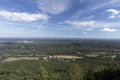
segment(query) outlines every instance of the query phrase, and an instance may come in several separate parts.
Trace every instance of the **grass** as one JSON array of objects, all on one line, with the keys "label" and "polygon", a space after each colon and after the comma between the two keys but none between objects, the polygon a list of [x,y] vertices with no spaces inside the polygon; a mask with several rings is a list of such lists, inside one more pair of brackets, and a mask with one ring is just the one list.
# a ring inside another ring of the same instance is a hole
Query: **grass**
[{"label": "grass", "polygon": [[97,53],[89,53],[85,55],[88,57],[98,57],[100,55]]}]

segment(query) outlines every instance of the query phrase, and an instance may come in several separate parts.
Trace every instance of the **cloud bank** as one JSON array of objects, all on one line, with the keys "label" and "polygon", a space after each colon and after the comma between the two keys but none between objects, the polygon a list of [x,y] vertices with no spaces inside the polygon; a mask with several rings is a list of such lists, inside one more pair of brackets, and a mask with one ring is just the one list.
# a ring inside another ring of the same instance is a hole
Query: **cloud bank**
[{"label": "cloud bank", "polygon": [[39,14],[32,14],[25,12],[13,12],[5,10],[0,10],[0,16],[3,18],[14,21],[27,22],[31,22],[41,20],[47,20],[49,17],[46,15],[38,13]]},{"label": "cloud bank", "polygon": [[38,6],[41,11],[45,13],[51,14],[55,15],[53,14],[59,14],[69,9],[70,7],[70,0],[37,0]]},{"label": "cloud bank", "polygon": [[77,20],[75,21],[66,21],[65,23],[75,26],[80,27],[87,27],[94,26],[92,25],[96,22],[92,21],[81,21]]},{"label": "cloud bank", "polygon": [[100,31],[109,32],[116,32],[117,30],[118,29],[108,28],[104,28]]}]

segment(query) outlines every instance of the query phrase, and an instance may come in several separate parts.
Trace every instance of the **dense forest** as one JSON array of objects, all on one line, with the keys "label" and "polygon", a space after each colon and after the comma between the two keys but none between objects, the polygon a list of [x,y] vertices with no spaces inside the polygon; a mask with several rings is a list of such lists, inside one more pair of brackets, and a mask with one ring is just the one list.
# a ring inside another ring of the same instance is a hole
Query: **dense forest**
[{"label": "dense forest", "polygon": [[66,63],[68,62],[51,61],[47,62],[37,61],[30,61],[22,60],[24,61],[19,61],[3,63],[0,64],[0,80],[120,80],[120,65],[119,63],[109,62],[97,61],[83,62],[85,61],[74,62]]}]

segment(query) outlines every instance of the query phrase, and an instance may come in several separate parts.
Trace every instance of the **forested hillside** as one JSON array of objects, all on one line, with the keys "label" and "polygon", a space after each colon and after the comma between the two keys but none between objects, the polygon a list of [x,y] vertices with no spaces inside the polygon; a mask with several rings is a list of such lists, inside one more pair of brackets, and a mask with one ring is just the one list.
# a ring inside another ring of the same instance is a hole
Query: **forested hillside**
[{"label": "forested hillside", "polygon": [[49,62],[35,61],[31,61],[21,60],[23,61],[8,62],[4,63],[0,63],[0,80],[120,80],[120,65],[117,63],[109,62],[95,61],[85,62],[83,61],[67,63],[69,62],[50,61]]}]

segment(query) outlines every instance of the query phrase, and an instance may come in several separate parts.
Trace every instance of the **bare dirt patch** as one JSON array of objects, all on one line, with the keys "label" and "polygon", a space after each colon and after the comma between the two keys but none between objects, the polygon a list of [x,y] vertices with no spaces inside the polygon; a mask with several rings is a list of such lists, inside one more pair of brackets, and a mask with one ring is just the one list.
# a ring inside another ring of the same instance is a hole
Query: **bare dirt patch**
[{"label": "bare dirt patch", "polygon": [[39,57],[10,57],[6,59],[2,62],[8,62],[20,60],[39,60]]},{"label": "bare dirt patch", "polygon": [[79,59],[83,57],[76,56],[64,55],[53,55],[55,56],[51,56],[51,58],[60,59]]}]

